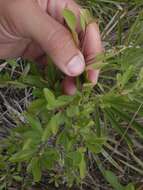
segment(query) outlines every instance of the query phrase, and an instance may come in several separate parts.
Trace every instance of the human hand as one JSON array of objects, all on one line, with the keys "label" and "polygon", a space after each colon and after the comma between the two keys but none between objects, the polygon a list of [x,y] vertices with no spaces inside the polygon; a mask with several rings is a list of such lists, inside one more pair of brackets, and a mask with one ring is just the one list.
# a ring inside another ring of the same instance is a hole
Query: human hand
[{"label": "human hand", "polygon": [[[99,31],[98,27],[96,23],[92,23],[87,26],[86,32],[84,35],[84,42],[79,45],[84,46],[83,51],[82,51],[76,46],[71,34],[64,24],[64,20],[62,14],[65,7],[73,11],[77,17],[77,20],[79,20],[80,10],[80,6],[76,4],[73,0],[14,0],[0,0],[0,58],[3,59],[12,58],[16,58],[20,56],[34,60],[39,62],[43,64],[46,62],[46,53],[50,56],[59,69],[67,75],[62,83],[63,87],[65,93],[71,95],[75,93],[76,89],[75,81],[75,77],[79,75],[83,72],[85,68],[85,64],[88,64],[98,53],[102,52],[102,45]],[[99,72],[92,69],[88,70],[88,78],[93,84],[97,83]],[[80,22],[78,22],[77,31],[80,37],[81,32],[80,27]]]}]

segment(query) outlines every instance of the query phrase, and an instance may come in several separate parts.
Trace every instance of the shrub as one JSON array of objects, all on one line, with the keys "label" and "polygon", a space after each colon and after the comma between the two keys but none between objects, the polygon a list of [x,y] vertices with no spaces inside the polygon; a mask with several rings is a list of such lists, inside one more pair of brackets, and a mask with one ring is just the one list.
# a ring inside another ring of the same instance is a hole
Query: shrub
[{"label": "shrub", "polygon": [[[10,130],[6,138],[1,138],[0,149],[0,173],[1,189],[8,189],[14,181],[20,182],[24,188],[41,181],[43,173],[48,172],[49,182],[54,182],[57,187],[62,184],[66,184],[69,188],[75,184],[79,185],[83,183],[86,176],[88,176],[90,161],[89,157],[92,157],[102,174],[115,190],[133,190],[134,186],[130,184],[126,186],[121,185],[115,174],[108,170],[102,162],[101,156],[105,157],[111,164],[121,172],[123,172],[123,168],[119,164],[120,160],[116,160],[109,154],[107,150],[113,150],[113,154],[122,141],[128,146],[129,153],[140,166],[143,166],[142,161],[134,155],[134,141],[132,138],[132,134],[141,139],[143,138],[143,132],[142,123],[137,119],[143,117],[143,77],[142,60],[143,51],[142,46],[143,32],[142,34],[143,27],[142,22],[143,16],[142,12],[136,20],[126,38],[123,46],[118,46],[98,56],[94,65],[96,69],[101,69],[100,80],[95,88],[82,76],[77,80],[78,84],[78,92],[73,96],[66,96],[62,94],[60,83],[62,79],[61,74],[53,65],[49,58],[48,65],[44,68],[44,72],[39,71],[34,63],[27,61],[24,70],[21,72],[19,63],[13,60],[7,60],[7,66],[2,71],[0,77],[0,86],[3,88],[12,86],[18,89],[28,88],[32,90],[33,99],[24,112],[20,116],[13,112],[13,117],[17,127]],[[143,173],[140,168],[132,166],[126,162],[121,160],[122,164],[126,165],[142,175]],[[67,11],[64,14],[68,21],[73,22],[75,16]],[[19,70],[19,73],[12,78],[9,71],[10,66],[15,70]],[[70,28],[76,41],[76,34],[74,30],[74,25]],[[117,137],[114,141],[112,137],[112,130]],[[120,139],[119,143],[116,139]],[[74,23],[69,23],[69,26]],[[114,143],[116,146],[114,150]]]}]

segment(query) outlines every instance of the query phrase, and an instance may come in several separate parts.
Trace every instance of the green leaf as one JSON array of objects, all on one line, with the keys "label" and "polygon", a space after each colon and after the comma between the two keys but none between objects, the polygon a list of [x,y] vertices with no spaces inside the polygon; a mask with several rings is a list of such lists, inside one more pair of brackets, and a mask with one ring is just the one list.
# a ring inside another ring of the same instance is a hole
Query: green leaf
[{"label": "green leaf", "polygon": [[4,156],[0,155],[0,170],[4,169],[5,168],[7,164],[4,159]]},{"label": "green leaf", "polygon": [[35,157],[33,159],[32,157],[31,164],[31,168],[34,179],[34,182],[39,182],[41,180],[41,176],[42,176],[40,163],[39,158]]},{"label": "green leaf", "polygon": [[100,119],[99,109],[97,108],[96,107],[95,116],[95,124],[98,138],[99,137],[101,136],[101,132]]},{"label": "green leaf", "polygon": [[[73,152],[71,152],[67,154],[67,157],[71,159],[73,164],[73,166],[78,166],[81,164],[82,160],[82,156],[81,152],[77,151]],[[80,167],[81,167],[82,166],[80,166]]]},{"label": "green leaf", "polygon": [[50,170],[54,167],[55,161],[54,159],[53,161],[52,155],[49,157],[44,157],[46,156],[42,157],[41,162],[42,167],[45,171],[45,169]]},{"label": "green leaf", "polygon": [[86,163],[84,157],[84,152],[82,155],[82,159],[79,165],[80,177],[82,179],[84,179],[86,175]]},{"label": "green leaf", "polygon": [[77,22],[76,16],[75,15],[72,11],[68,9],[64,9],[63,14],[63,16],[69,28],[72,32],[76,30]]},{"label": "green leaf", "polygon": [[43,133],[42,140],[42,142],[46,142],[49,138],[51,135],[51,127],[50,129],[49,125],[47,125]]},{"label": "green leaf", "polygon": [[78,35],[76,31],[72,31],[72,36],[76,46],[79,46],[79,40]]},{"label": "green leaf", "polygon": [[83,31],[85,31],[87,25],[94,20],[91,14],[88,9],[81,9],[80,12],[80,24]]},{"label": "green leaf", "polygon": [[26,139],[31,139],[32,140],[30,145],[29,143],[30,147],[34,147],[40,143],[43,132],[42,134],[41,132],[36,130],[32,130],[28,129],[23,135],[23,138]]},{"label": "green leaf", "polygon": [[115,190],[124,190],[124,187],[119,183],[118,179],[113,172],[107,170],[106,172],[105,170],[105,177],[106,179]]},{"label": "green leaf", "polygon": [[63,14],[64,20],[65,18],[66,23],[70,30],[72,34],[74,41],[77,46],[79,45],[79,41],[77,32],[76,31],[77,24],[77,20],[75,15],[72,11],[68,9],[64,9]]},{"label": "green leaf", "polygon": [[135,190],[135,188],[133,184],[131,183],[127,185],[125,189],[126,190]]},{"label": "green leaf", "polygon": [[85,19],[81,14],[80,17],[80,24],[83,32],[84,31],[85,33],[86,28],[86,24]]},{"label": "green leaf", "polygon": [[72,105],[68,107],[67,110],[67,115],[68,117],[72,117],[77,116],[80,112],[79,107],[75,105]]},{"label": "green leaf", "polygon": [[56,135],[61,124],[62,125],[64,122],[64,115],[60,112],[58,113],[52,117],[47,127],[49,126],[49,128],[50,128],[52,133],[54,134],[52,135]]},{"label": "green leaf", "polygon": [[84,19],[86,24],[87,25],[94,20],[93,16],[89,10],[87,9],[81,9],[80,13],[81,11],[81,15]]},{"label": "green leaf", "polygon": [[86,145],[91,152],[97,154],[101,153],[102,149],[102,145],[98,144],[92,145],[94,144],[88,143]]},{"label": "green leaf", "polygon": [[73,102],[73,97],[71,96],[59,96],[56,100],[56,98],[52,92],[48,89],[44,89],[44,93],[47,101],[48,102],[47,106],[46,106],[48,110],[52,110],[65,106],[71,102],[72,100]]},{"label": "green leaf", "polygon": [[130,65],[126,71],[126,72],[123,73],[123,75],[119,74],[118,73],[117,78],[118,86],[121,86],[121,88],[125,88],[124,87],[129,81],[133,76],[133,75],[135,72],[135,66],[131,65]]},{"label": "green leaf", "polygon": [[55,96],[52,91],[51,92],[48,88],[44,88],[44,95],[47,101],[50,105],[55,104]]},{"label": "green leaf", "polygon": [[105,145],[107,140],[105,137],[98,137],[94,134],[89,133],[89,134],[86,138],[85,136],[86,145],[90,151],[97,154],[101,152],[102,150],[103,145]]},{"label": "green leaf", "polygon": [[22,182],[23,178],[21,177],[22,176],[17,175],[13,176],[13,179],[18,182]]},{"label": "green leaf", "polygon": [[12,156],[9,160],[11,162],[17,162],[26,161],[30,159],[35,152],[35,150],[23,150],[13,155]]},{"label": "green leaf", "polygon": [[66,131],[62,131],[59,135],[56,142],[58,145],[61,145],[65,147],[66,149],[68,147],[69,141],[68,133]]},{"label": "green leaf", "polygon": [[34,130],[40,131],[39,132],[41,135],[43,132],[43,131],[40,121],[36,118],[35,118],[29,114],[27,113],[26,112],[25,116],[29,124],[32,128]]},{"label": "green leaf", "polygon": [[73,101],[74,98],[72,96],[68,96],[62,95],[64,96],[59,96],[56,101],[57,107],[60,107],[65,106],[69,104]]},{"label": "green leaf", "polygon": [[32,101],[28,108],[28,112],[32,114],[36,114],[35,115],[45,108],[46,100],[42,99],[37,99],[33,101]]},{"label": "green leaf", "polygon": [[27,77],[27,75],[28,75],[30,71],[30,66],[32,65],[28,64],[27,64],[23,71],[21,76],[23,77]]},{"label": "green leaf", "polygon": [[14,69],[18,66],[17,60],[15,59],[8,59],[7,61],[10,66]]},{"label": "green leaf", "polygon": [[42,156],[41,161],[41,165],[44,170],[45,170],[45,168],[49,170],[53,168],[55,166],[55,162],[58,162],[60,158],[59,159],[59,155],[56,149],[52,148],[47,148],[43,155]]},{"label": "green leaf", "polygon": [[23,146],[23,150],[28,150],[29,149],[32,142],[32,139],[27,139],[24,144]]},{"label": "green leaf", "polygon": [[41,76],[35,75],[37,76],[33,75],[29,75],[31,74],[27,75],[26,77],[21,76],[21,79],[20,77],[19,82],[21,82],[28,85],[28,86],[33,87],[41,88],[41,89],[45,87],[46,85],[47,87],[47,81],[44,81]]},{"label": "green leaf", "polygon": [[0,185],[0,190],[5,190],[7,185],[6,182],[2,182],[4,183]]}]

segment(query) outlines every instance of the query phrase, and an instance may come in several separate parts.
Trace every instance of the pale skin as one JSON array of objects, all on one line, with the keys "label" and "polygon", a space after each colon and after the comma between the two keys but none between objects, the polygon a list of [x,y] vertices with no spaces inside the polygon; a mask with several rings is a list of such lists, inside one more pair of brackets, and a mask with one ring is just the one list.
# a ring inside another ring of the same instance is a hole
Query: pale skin
[{"label": "pale skin", "polygon": [[[0,59],[15,58],[20,56],[45,64],[47,54],[51,57],[56,65],[66,76],[62,84],[64,92],[69,95],[73,95],[76,91],[75,78],[79,75],[85,70],[86,64],[89,64],[90,60],[91,60],[97,57],[95,56],[103,51],[98,25],[95,22],[88,25],[85,34],[81,34],[84,36],[84,42],[80,39],[81,45],[80,43],[81,48],[77,47],[73,39],[71,34],[68,29],[65,25],[62,13],[65,7],[73,11],[77,17],[77,21],[79,18],[81,7],[76,3],[72,0],[0,0]],[[94,70],[91,68],[88,72],[88,77],[91,82],[95,85],[97,82],[99,71]],[[81,33],[80,22],[78,22],[77,31],[80,37]]]}]

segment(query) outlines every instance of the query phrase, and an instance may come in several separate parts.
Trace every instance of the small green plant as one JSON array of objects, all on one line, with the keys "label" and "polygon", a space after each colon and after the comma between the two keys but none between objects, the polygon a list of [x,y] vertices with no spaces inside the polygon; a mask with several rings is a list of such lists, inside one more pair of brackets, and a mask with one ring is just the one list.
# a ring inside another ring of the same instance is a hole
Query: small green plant
[{"label": "small green plant", "polygon": [[110,171],[105,171],[105,175],[104,173],[106,180],[107,178],[107,180],[115,190],[135,190],[135,188],[133,184],[131,183],[126,186],[126,187],[120,184],[118,179],[115,175],[115,174]]},{"label": "small green plant", "polygon": [[[34,100],[30,103],[25,112],[20,115],[20,119],[17,115],[13,116],[17,127],[9,131],[9,135],[5,138],[1,139],[0,148],[0,175],[1,189],[8,189],[14,181],[20,183],[23,189],[28,187],[35,183],[39,183],[42,179],[43,173],[47,172],[50,178],[49,182],[54,183],[57,188],[63,183],[69,187],[71,187],[75,184],[79,186],[83,183],[89,172],[89,162],[88,155],[90,154],[103,176],[112,187],[116,190],[136,190],[133,184],[124,185],[120,184],[118,179],[115,174],[105,168],[100,158],[102,156],[111,163],[113,167],[123,172],[122,164],[129,167],[143,176],[143,171],[138,167],[133,167],[125,161],[115,160],[108,152],[109,149],[115,151],[113,147],[114,141],[110,132],[111,128],[127,145],[131,155],[134,155],[134,142],[130,134],[131,132],[141,139],[143,138],[143,130],[142,125],[137,119],[143,116],[143,70],[142,66],[143,62],[142,57],[143,51],[136,39],[143,37],[142,31],[138,33],[138,36],[134,35],[138,28],[143,28],[142,21],[143,16],[141,12],[134,24],[125,41],[126,46],[117,47],[98,56],[93,66],[97,69],[101,69],[100,80],[95,88],[89,83],[85,82],[82,87],[82,90],[78,91],[74,96],[67,96],[63,95],[60,87],[61,75],[58,70],[54,66],[50,60],[48,60],[48,65],[45,67],[44,72],[40,72],[36,67],[34,63],[26,63],[24,71],[12,79],[8,69],[3,69],[0,78],[0,86],[3,88],[10,86],[21,89],[27,88],[31,88]],[[76,43],[78,44],[76,30],[76,19],[73,13],[66,9],[63,14],[67,24],[73,35]],[[91,20],[87,11],[82,11],[81,23],[82,29],[85,30],[85,27]],[[6,63],[8,67],[13,67],[13,70],[20,68],[19,64],[14,61],[10,60]],[[139,166],[143,167],[143,162],[134,156],[135,160]]]}]

